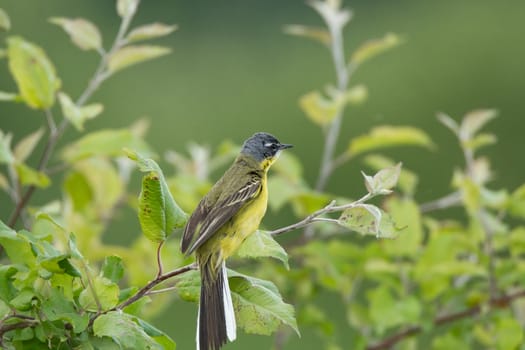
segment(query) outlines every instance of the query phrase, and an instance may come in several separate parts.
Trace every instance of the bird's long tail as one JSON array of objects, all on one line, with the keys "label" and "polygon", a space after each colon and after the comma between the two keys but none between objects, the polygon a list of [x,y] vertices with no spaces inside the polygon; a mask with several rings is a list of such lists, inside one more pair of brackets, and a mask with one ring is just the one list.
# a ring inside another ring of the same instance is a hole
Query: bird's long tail
[{"label": "bird's long tail", "polygon": [[228,340],[232,341],[236,339],[236,324],[230,289],[228,282],[226,267],[224,262],[217,267],[213,261],[208,260],[200,263],[201,279],[201,289],[196,339],[197,345],[197,350],[219,350]]}]

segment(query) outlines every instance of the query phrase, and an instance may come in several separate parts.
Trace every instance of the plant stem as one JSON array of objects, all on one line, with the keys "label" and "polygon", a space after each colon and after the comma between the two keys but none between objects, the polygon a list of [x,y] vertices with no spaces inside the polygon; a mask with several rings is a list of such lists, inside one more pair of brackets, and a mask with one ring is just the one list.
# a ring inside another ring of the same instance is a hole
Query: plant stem
[{"label": "plant stem", "polygon": [[[76,102],[77,107],[85,104],[93,94],[99,87],[110,75],[107,71],[107,65],[109,56],[122,47],[125,43],[124,37],[128,31],[133,15],[122,18],[122,20],[117,35],[108,53],[102,52],[99,64],[92,78],[85,89]],[[46,172],[49,160],[59,139],[69,124],[68,120],[65,117],[57,128],[50,110],[45,111],[50,134],[43,153],[40,159],[38,167],[38,171]],[[23,196],[19,200],[8,221],[8,226],[14,228],[23,210],[30,200],[36,188],[33,184],[27,188]]]}]

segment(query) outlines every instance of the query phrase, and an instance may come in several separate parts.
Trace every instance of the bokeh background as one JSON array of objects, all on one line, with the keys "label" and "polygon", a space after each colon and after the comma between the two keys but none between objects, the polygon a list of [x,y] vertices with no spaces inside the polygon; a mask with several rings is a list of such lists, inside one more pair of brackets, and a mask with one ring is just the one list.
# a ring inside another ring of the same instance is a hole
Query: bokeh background
[{"label": "bokeh background", "polygon": [[[328,52],[318,44],[281,33],[284,24],[322,25],[321,20],[303,1],[209,0],[192,1],[144,0],[133,25],[159,22],[179,24],[179,31],[156,42],[173,48],[172,54],[126,70],[107,81],[91,100],[105,104],[105,113],[87,124],[87,131],[125,126],[146,115],[152,123],[147,139],[160,154],[169,149],[183,151],[190,141],[216,146],[226,138],[238,143],[256,131],[267,131],[296,146],[293,151],[303,162],[307,180],[314,184],[322,149],[321,131],[303,115],[296,102],[302,94],[334,81],[334,73]],[[338,149],[343,151],[350,139],[380,124],[417,126],[426,131],[438,146],[435,151],[403,148],[388,153],[420,175],[418,201],[431,200],[449,192],[452,168],[462,166],[462,156],[453,135],[436,121],[435,113],[442,110],[457,119],[474,108],[497,108],[501,115],[488,126],[498,137],[498,144],[485,150],[494,166],[494,187],[515,188],[525,180],[523,157],[524,142],[525,76],[523,66],[525,62],[525,2],[518,0],[499,2],[488,0],[468,1],[360,0],[344,2],[355,14],[345,33],[345,47],[350,52],[367,39],[381,37],[388,32],[394,32],[404,37],[404,44],[368,62],[353,76],[351,84],[363,83],[369,88],[369,99],[364,105],[347,109]],[[0,5],[11,17],[12,33],[19,34],[43,47],[56,66],[65,90],[75,98],[82,91],[98,62],[97,54],[78,50],[60,28],[47,22],[49,16],[86,17],[99,26],[107,46],[112,41],[119,24],[113,0],[1,0]],[[154,323],[174,337],[180,350],[193,348],[196,306],[177,301]],[[13,132],[16,140],[43,125],[44,116],[21,105],[3,102],[0,106],[0,129]],[[328,191],[350,197],[362,194],[361,165],[357,160],[338,170],[329,183]],[[226,349],[269,349],[271,338],[241,335],[240,340]],[[15,87],[4,61],[0,61],[0,91],[14,91]],[[302,339],[292,339],[289,349],[318,349],[315,341],[306,333]],[[33,199],[37,204],[56,195],[57,187],[40,192]],[[0,196],[1,219],[6,220],[11,210],[6,196]],[[283,224],[290,221],[286,216],[268,213],[276,218],[271,224]],[[80,135],[75,130],[69,129],[60,145]],[[128,230],[123,228],[121,236],[108,239],[125,242]],[[333,315],[344,323],[344,316],[334,309]],[[133,221],[127,224],[136,231],[137,223]],[[0,33],[1,47],[6,35]]]}]

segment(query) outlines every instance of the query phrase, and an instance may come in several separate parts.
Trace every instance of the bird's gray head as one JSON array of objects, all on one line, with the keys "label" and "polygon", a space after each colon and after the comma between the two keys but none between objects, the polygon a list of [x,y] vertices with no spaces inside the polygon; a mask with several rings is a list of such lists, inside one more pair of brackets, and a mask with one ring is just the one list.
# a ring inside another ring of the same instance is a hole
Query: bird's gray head
[{"label": "bird's gray head", "polygon": [[240,152],[249,155],[255,158],[257,161],[270,160],[274,159],[283,149],[291,148],[293,146],[289,144],[283,144],[278,141],[275,137],[270,134],[264,132],[260,132],[255,134],[245,141]]}]

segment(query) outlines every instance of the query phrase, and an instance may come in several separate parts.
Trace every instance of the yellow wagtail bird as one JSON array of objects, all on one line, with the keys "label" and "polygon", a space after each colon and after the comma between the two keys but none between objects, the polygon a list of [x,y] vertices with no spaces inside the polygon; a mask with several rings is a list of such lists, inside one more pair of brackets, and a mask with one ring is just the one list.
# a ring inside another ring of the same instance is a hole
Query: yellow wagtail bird
[{"label": "yellow wagtail bird", "polygon": [[267,172],[282,150],[292,147],[292,145],[280,143],[275,137],[267,133],[260,132],[255,134],[245,141],[239,154],[232,165],[217,182],[200,202],[186,224],[181,243],[181,251],[187,255],[195,251],[201,275],[201,287],[196,340],[198,350],[219,350],[223,344],[236,339],[236,322],[226,270],[225,260],[233,254],[248,236],[256,231],[266,211],[268,194],[267,185]]}]

